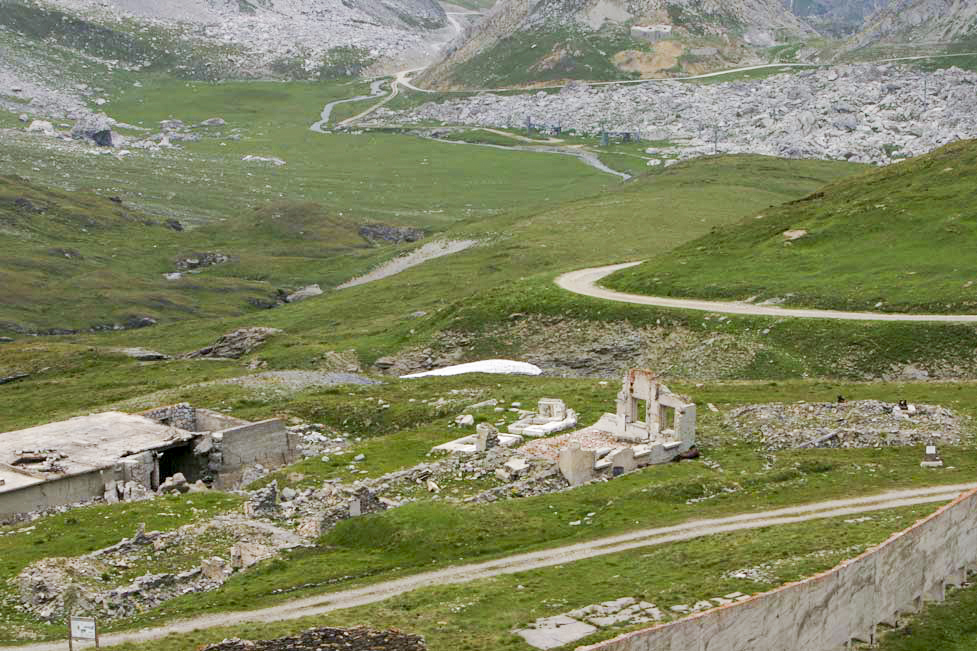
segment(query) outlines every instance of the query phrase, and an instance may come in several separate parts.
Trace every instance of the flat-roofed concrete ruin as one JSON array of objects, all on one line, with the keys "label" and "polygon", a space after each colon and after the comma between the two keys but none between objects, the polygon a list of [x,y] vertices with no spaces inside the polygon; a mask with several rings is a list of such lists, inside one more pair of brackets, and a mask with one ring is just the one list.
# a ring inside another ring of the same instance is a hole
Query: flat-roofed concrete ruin
[{"label": "flat-roofed concrete ruin", "polygon": [[289,463],[297,457],[297,445],[281,420],[275,419],[253,423],[208,410],[181,404],[156,409],[137,415],[118,412],[105,412],[0,434],[0,520],[8,520],[25,513],[70,504],[104,495],[119,482],[136,484],[149,491],[156,491],[166,479],[180,473],[190,482],[201,480],[216,487],[227,488],[239,483],[245,466],[256,464],[272,467]]}]

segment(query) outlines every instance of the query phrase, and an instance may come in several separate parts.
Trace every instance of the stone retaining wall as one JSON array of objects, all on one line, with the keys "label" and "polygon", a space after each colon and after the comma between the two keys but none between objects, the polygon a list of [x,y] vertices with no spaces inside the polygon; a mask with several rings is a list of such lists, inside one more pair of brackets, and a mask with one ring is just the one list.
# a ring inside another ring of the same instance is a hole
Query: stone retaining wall
[{"label": "stone retaining wall", "polygon": [[858,557],[816,576],[755,596],[748,600],[714,609],[673,622],[638,631],[587,647],[581,647],[576,651],[782,651],[786,649],[802,649],[806,651],[846,649],[851,640],[874,641],[876,626],[881,623],[894,625],[898,614],[918,611],[923,601],[943,601],[945,585],[961,585],[969,571],[977,571],[977,490],[974,490]]}]

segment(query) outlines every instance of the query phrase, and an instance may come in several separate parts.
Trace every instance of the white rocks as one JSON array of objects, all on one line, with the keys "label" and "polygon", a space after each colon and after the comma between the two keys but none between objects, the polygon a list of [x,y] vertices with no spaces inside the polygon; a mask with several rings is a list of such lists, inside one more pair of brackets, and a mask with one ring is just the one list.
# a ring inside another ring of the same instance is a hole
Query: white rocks
[{"label": "white rocks", "polygon": [[276,166],[282,166],[286,165],[286,161],[276,157],[269,157],[254,155],[246,155],[240,160],[247,162],[267,163]]},{"label": "white rocks", "polygon": [[57,135],[54,125],[51,122],[43,120],[34,120],[27,128],[28,133],[38,133],[45,136],[53,137]]},{"label": "white rocks", "polygon": [[[853,65],[772,76],[758,81],[699,84],[670,81],[651,81],[643,84],[590,87],[575,86],[557,94],[530,93],[517,95],[482,94],[437,104],[430,102],[412,110],[397,112],[381,109],[376,119],[402,123],[429,121],[472,126],[519,127],[528,119],[561,125],[564,132],[573,131],[596,135],[603,126],[611,132],[640,131],[645,139],[670,142],[649,155],[668,158],[651,166],[676,164],[671,156],[684,159],[719,153],[751,153],[793,158],[837,159],[884,164],[896,158],[920,155],[957,139],[977,137],[977,112],[973,111],[977,74],[953,68],[926,73],[909,66]],[[929,87],[931,94],[924,99],[923,86]]]},{"label": "white rocks", "polygon": [[594,468],[596,457],[594,450],[585,450],[581,448],[579,443],[573,443],[560,452],[558,462],[560,471],[571,486],[577,486],[585,483],[594,478]]},{"label": "white rocks", "polygon": [[323,294],[321,287],[317,284],[312,284],[301,289],[287,296],[285,300],[289,303],[297,303]]}]

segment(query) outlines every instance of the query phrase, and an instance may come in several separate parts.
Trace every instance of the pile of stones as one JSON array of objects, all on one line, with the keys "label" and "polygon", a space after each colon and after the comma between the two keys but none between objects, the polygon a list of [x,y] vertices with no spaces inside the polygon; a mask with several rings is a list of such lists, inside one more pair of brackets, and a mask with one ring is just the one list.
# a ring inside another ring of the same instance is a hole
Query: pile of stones
[{"label": "pile of stones", "polygon": [[747,405],[729,411],[725,416],[725,425],[742,438],[757,442],[770,451],[794,448],[817,447],[833,447],[852,448],[923,445],[928,443],[959,444],[963,436],[961,420],[950,410],[940,406],[888,403],[872,400],[846,402],[785,404],[777,403]]},{"label": "pile of stones", "polygon": [[[103,619],[125,618],[152,608],[180,595],[214,590],[222,585],[235,571],[244,569],[281,551],[309,544],[306,540],[293,532],[265,523],[248,521],[238,516],[220,516],[202,524],[191,524],[170,532],[146,531],[142,525],[134,535],[108,547],[74,558],[46,558],[29,565],[15,578],[16,596],[6,598],[4,607],[50,622],[64,616],[66,599],[82,611],[95,613]],[[157,568],[162,558],[187,558],[185,569],[166,567],[172,571],[152,572],[133,577],[131,568],[143,566]],[[68,598],[69,589],[76,594]]]},{"label": "pile of stones", "polygon": [[388,631],[379,631],[362,628],[347,629],[333,628],[319,628],[308,630],[298,635],[271,640],[259,641],[252,641],[237,639],[227,639],[218,644],[206,647],[201,651],[426,651],[427,647],[422,637],[394,630]]}]

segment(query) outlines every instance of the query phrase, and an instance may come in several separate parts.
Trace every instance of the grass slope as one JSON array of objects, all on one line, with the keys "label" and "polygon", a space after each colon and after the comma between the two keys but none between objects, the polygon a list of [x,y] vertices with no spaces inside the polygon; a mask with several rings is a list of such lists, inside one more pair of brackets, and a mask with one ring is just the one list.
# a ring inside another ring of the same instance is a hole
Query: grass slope
[{"label": "grass slope", "polygon": [[[873,309],[895,312],[968,313],[977,309],[977,271],[973,267],[973,249],[977,239],[977,185],[973,180],[977,167],[977,141],[951,144],[931,154],[839,182],[800,201],[755,213],[738,223],[721,228],[638,267],[620,272],[606,281],[607,286],[624,291],[654,295],[744,300],[755,296],[757,301],[778,298],[790,305],[844,309]],[[792,230],[808,231],[802,238],[788,242],[783,233]]]},{"label": "grass slope", "polygon": [[[152,328],[56,341],[20,341],[0,347],[0,375],[36,370],[36,376],[5,388],[0,395],[0,430],[6,420],[43,422],[100,405],[205,377],[208,370],[181,362],[137,367],[106,350],[114,346],[141,345],[176,354],[192,350],[237,327],[264,325],[286,330],[254,354],[273,368],[319,368],[329,351],[354,349],[366,364],[407,346],[420,345],[443,329],[489,333],[514,313],[577,314],[586,319],[657,319],[661,314],[579,298],[552,286],[552,275],[568,268],[606,263],[670,249],[742,214],[743,209],[757,210],[799,196],[859,168],[845,164],[820,162],[792,163],[759,157],[728,157],[683,165],[618,186],[615,191],[542,209],[532,207],[453,227],[445,235],[482,240],[482,245],[380,281],[272,310],[250,311],[239,317],[160,324]],[[490,336],[479,336],[467,355],[516,354],[510,346]],[[221,265],[193,277],[203,283],[212,273],[226,273]],[[520,166],[518,152],[496,152]],[[444,144],[475,156],[483,150]],[[410,316],[420,310],[427,313],[422,319]]]}]

